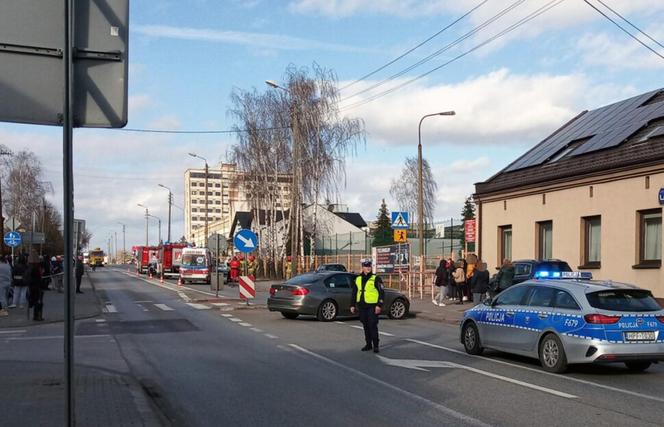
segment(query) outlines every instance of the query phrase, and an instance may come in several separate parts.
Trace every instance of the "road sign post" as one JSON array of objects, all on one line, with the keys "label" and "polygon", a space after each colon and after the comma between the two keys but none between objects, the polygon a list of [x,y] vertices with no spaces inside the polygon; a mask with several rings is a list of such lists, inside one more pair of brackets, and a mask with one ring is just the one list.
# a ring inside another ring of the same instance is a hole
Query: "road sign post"
[{"label": "road sign post", "polygon": [[240,276],[239,285],[239,290],[240,298],[246,301],[247,305],[249,305],[249,300],[254,299],[256,294],[254,281],[248,276]]}]

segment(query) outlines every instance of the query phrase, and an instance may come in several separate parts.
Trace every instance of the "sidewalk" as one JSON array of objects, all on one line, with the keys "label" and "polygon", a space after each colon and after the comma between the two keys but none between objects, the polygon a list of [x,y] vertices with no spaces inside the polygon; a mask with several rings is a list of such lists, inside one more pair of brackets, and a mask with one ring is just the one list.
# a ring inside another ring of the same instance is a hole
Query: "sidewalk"
[{"label": "sidewalk", "polygon": [[[36,322],[32,320],[32,309],[28,319],[27,306],[27,302],[23,309],[18,308],[8,309],[10,315],[6,317],[0,317],[0,329],[5,328],[17,328],[46,323],[60,322],[64,321],[64,302],[65,294],[52,290],[44,291],[44,306],[43,315],[46,321],[40,322]],[[76,319],[81,319],[88,318],[100,315],[101,311],[95,290],[87,274],[82,279],[81,289],[84,293],[75,295],[75,315]]]},{"label": "sidewalk", "polygon": [[[58,363],[2,361],[4,373],[0,385],[0,393],[3,397],[2,412],[0,423],[4,426],[62,426],[64,422],[64,396],[63,365]],[[157,417],[139,384],[129,377],[90,367],[76,366],[75,390],[77,426],[158,426],[164,424]]]},{"label": "sidewalk", "polygon": [[417,318],[423,318],[429,320],[442,322],[447,324],[458,325],[463,316],[464,311],[468,310],[474,306],[474,304],[467,302],[462,305],[459,305],[451,301],[445,302],[446,306],[442,307],[434,305],[431,301],[431,299],[418,299],[420,298],[410,300],[410,312]]}]

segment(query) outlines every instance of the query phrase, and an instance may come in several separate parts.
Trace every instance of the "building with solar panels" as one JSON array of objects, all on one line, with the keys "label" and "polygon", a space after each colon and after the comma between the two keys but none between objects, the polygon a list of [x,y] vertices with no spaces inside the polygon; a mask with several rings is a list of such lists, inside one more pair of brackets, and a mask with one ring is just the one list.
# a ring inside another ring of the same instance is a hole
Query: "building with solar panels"
[{"label": "building with solar panels", "polygon": [[485,182],[477,183],[475,197],[478,215],[478,255],[490,265],[499,266],[502,259],[540,259],[555,258],[567,261],[573,267],[592,271],[595,278],[631,282],[651,290],[658,298],[664,298],[664,270],[662,266],[662,206],[664,202],[664,89],[659,89],[590,111],[583,111],[541,142]]}]

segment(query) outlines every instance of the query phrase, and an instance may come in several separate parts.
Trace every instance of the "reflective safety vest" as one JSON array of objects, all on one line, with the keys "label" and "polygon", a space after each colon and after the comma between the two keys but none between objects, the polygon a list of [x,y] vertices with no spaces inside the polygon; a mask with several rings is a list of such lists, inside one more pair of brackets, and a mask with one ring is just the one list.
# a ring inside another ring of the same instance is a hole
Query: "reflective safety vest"
[{"label": "reflective safety vest", "polygon": [[362,277],[361,275],[356,278],[357,295],[356,300],[358,303],[362,301],[362,294],[364,294],[364,302],[368,304],[377,304],[379,299],[379,294],[378,290],[375,286],[375,282],[376,276],[372,274],[366,282],[364,287],[362,287]]}]

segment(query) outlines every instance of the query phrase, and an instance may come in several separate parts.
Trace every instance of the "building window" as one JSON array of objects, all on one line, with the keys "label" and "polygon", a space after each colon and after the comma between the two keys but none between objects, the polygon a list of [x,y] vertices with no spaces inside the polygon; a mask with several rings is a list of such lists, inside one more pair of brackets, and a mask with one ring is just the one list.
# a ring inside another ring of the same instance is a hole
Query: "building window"
[{"label": "building window", "polygon": [[499,239],[499,256],[498,265],[502,265],[503,259],[512,259],[512,225],[506,225],[498,227]]},{"label": "building window", "polygon": [[197,212],[198,211],[197,208],[192,208],[192,212]]},{"label": "building window", "polygon": [[645,189],[649,189],[650,187],[650,176],[646,176],[645,179]]},{"label": "building window", "polygon": [[537,253],[538,259],[552,259],[552,234],[553,226],[552,221],[543,221],[537,223],[538,249]]},{"label": "building window", "polygon": [[221,185],[217,183],[216,185],[215,183],[215,187],[217,188],[220,188]]},{"label": "building window", "polygon": [[639,231],[639,262],[638,266],[643,267],[654,267],[656,268],[661,266],[662,222],[662,209],[653,209],[651,210],[638,211]]},{"label": "building window", "polygon": [[220,196],[222,194],[219,192],[215,192],[216,197],[217,196]]},{"label": "building window", "polygon": [[580,268],[601,268],[601,216],[583,217],[583,246],[584,250],[582,263],[584,264]]}]

